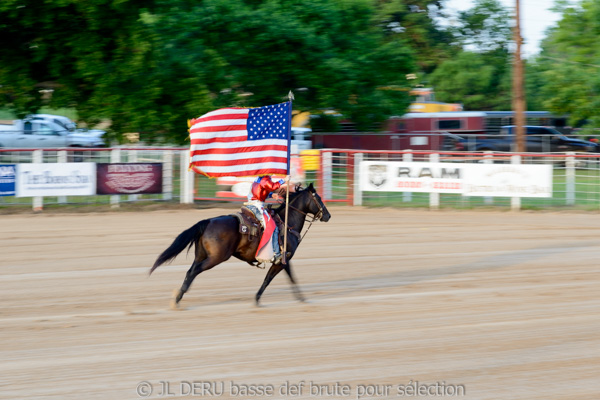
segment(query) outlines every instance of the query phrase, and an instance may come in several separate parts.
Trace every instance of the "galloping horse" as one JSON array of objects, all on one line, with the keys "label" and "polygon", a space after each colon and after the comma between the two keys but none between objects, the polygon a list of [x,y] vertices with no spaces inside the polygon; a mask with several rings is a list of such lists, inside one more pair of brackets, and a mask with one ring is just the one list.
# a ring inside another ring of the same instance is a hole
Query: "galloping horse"
[{"label": "galloping horse", "polygon": [[[173,259],[186,248],[195,244],[195,258],[187,273],[182,285],[172,300],[172,307],[176,309],[184,294],[189,290],[192,282],[197,275],[227,260],[232,256],[249,263],[256,263],[255,255],[258,245],[258,240],[250,241],[247,235],[239,234],[239,221],[235,216],[226,215],[200,221],[177,236],[173,243],[158,257],[150,271],[150,275],[159,266]],[[287,233],[287,264],[279,263],[272,264],[261,287],[255,297],[257,306],[263,292],[276,275],[284,269],[290,279],[295,296],[299,301],[305,301],[292,274],[290,261],[301,242],[300,234],[305,224],[305,217],[309,214],[313,214],[315,220],[327,221],[332,217],[311,183],[307,188],[298,190],[290,195],[287,226],[294,234]],[[272,210],[284,221],[285,203]]]}]

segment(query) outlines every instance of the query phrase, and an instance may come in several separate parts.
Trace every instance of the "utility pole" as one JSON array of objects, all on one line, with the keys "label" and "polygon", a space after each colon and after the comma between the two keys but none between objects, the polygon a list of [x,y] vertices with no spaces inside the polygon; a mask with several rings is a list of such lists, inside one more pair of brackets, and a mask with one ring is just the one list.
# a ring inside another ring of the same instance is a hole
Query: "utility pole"
[{"label": "utility pole", "polygon": [[513,97],[512,102],[515,126],[516,152],[526,152],[525,129],[525,116],[526,104],[524,86],[524,70],[521,55],[521,48],[523,40],[521,35],[520,22],[520,0],[516,0],[515,16],[514,39],[516,46],[514,57],[513,70]]}]

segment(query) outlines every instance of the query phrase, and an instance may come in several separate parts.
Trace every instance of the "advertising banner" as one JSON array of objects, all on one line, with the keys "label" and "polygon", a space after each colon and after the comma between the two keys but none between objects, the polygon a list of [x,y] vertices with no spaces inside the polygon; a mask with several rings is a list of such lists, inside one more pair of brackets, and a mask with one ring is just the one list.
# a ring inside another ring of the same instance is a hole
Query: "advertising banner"
[{"label": "advertising banner", "polygon": [[382,191],[415,192],[464,193],[463,171],[465,164],[451,163],[407,162],[377,162],[367,161],[360,163],[361,174],[360,187],[362,191]]},{"label": "advertising banner", "polygon": [[465,196],[519,197],[552,197],[553,185],[553,180],[552,176],[553,170],[551,165],[490,164],[470,164],[465,171],[464,180],[465,178]]},{"label": "advertising banner", "polygon": [[44,163],[33,163],[29,164],[17,164],[16,193],[16,197],[55,196],[66,196],[91,195],[95,194],[96,181],[95,183],[96,172],[94,163],[58,163],[54,164]]},{"label": "advertising banner", "polygon": [[0,196],[15,196],[16,164],[0,164]]},{"label": "advertising banner", "polygon": [[155,194],[162,193],[163,188],[162,175],[163,177],[162,163],[99,163],[97,166],[97,194]]},{"label": "advertising banner", "polygon": [[553,184],[552,177],[552,165],[490,164],[433,163],[427,162],[379,162],[367,161],[360,163],[360,187],[361,191],[402,192],[455,193],[467,196],[516,197],[552,197]]}]

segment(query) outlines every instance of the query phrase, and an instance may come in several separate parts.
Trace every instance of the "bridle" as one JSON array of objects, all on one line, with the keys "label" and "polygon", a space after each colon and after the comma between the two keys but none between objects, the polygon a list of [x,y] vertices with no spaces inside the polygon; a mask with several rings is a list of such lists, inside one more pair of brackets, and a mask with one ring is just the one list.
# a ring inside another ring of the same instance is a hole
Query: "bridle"
[{"label": "bridle", "polygon": [[324,213],[324,209],[319,202],[316,197],[315,192],[309,191],[311,198],[316,204],[319,209],[318,213],[313,214],[312,219],[307,219],[310,218],[309,214],[293,206],[292,207],[292,203],[300,197],[298,195],[288,203],[288,207],[289,207],[299,212],[305,216],[305,222],[310,223],[305,232],[299,239],[299,244],[305,236],[312,225],[314,221],[318,220],[322,218]]},{"label": "bridle", "polygon": [[298,196],[291,200],[288,206],[291,208],[299,212],[304,215],[305,215],[305,221],[307,221],[311,223],[322,218],[324,213],[324,210],[320,203],[317,199],[315,193],[311,191],[308,192],[311,194],[311,198],[316,204],[319,209],[319,211],[313,215],[312,220],[308,220],[309,217],[308,213],[304,212],[301,210],[293,206],[292,205],[293,202],[298,199]]}]

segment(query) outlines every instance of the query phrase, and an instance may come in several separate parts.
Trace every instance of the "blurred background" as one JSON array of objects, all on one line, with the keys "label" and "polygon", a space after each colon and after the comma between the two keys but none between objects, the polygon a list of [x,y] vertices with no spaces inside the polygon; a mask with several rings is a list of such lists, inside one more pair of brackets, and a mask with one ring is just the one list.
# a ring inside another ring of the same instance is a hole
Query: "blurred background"
[{"label": "blurred background", "polygon": [[[464,111],[511,110],[512,55],[515,0],[347,0],[258,1],[254,0],[134,0],[62,1],[4,0],[0,5],[0,36],[3,42],[0,63],[0,120],[10,120],[34,113],[48,113],[67,116],[84,126],[106,130],[113,143],[186,144],[188,119],[222,106],[260,106],[286,100],[290,89],[295,93],[294,111],[300,116],[293,124],[315,130],[336,131],[341,121],[351,121],[360,132],[383,129],[388,118],[405,114],[425,88],[436,94],[426,100],[457,105]],[[596,0],[561,0],[557,1],[521,0],[527,109],[566,116],[568,126],[576,127],[583,136],[593,135],[600,126],[599,106],[600,98],[600,24],[600,3]]]}]

